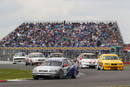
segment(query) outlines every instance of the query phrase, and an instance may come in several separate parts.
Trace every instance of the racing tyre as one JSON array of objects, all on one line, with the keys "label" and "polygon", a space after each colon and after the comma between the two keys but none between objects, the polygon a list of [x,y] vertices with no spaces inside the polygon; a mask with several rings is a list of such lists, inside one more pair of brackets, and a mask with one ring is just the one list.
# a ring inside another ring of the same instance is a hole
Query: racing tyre
[{"label": "racing tyre", "polygon": [[33,78],[34,80],[38,80],[40,79],[36,76],[34,76]]},{"label": "racing tyre", "polygon": [[76,79],[77,73],[75,70],[71,78],[74,79]]},{"label": "racing tyre", "polygon": [[27,66],[28,64],[26,61],[25,65]]},{"label": "racing tyre", "polygon": [[61,69],[59,72],[59,76],[58,77],[59,79],[63,79],[64,77],[64,73]]},{"label": "racing tyre", "polygon": [[101,68],[101,70],[104,70],[104,65],[102,65]]},{"label": "racing tyre", "polygon": [[84,69],[81,63],[80,65],[80,69]]},{"label": "racing tyre", "polygon": [[14,62],[13,62],[13,64],[18,64]]},{"label": "racing tyre", "polygon": [[100,68],[98,64],[97,66],[97,70],[100,70]]},{"label": "racing tyre", "polygon": [[79,67],[76,72],[76,75],[80,74],[79,73]]},{"label": "racing tyre", "polygon": [[32,62],[30,62],[30,65],[33,66],[35,64]]}]

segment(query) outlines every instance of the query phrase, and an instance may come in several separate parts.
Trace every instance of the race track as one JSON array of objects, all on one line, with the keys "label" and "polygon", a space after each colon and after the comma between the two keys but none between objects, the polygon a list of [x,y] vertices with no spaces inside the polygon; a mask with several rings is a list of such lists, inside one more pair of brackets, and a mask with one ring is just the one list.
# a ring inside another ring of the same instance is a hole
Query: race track
[{"label": "race track", "polygon": [[[125,69],[122,71],[118,71],[114,70],[110,71],[102,71],[94,69],[81,69],[79,75],[78,74],[77,79],[65,79],[61,80],[57,79],[49,79],[33,80],[33,79],[22,81],[18,81],[4,82],[0,83],[0,87],[100,87],[118,85],[130,85],[130,65],[125,65]],[[25,69],[29,69],[34,68],[29,66],[26,67],[25,65],[21,64],[0,64],[0,68],[14,68]]]}]

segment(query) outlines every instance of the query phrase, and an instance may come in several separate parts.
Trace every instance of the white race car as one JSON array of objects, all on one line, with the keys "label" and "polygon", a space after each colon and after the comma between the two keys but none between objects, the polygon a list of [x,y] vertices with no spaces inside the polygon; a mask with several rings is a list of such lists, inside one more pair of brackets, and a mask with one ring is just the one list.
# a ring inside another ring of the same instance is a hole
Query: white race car
[{"label": "white race car", "polygon": [[44,55],[42,53],[38,52],[33,52],[35,53],[31,53],[26,57],[25,61],[26,61],[25,65],[30,65],[28,64],[32,65],[44,62],[46,59]]},{"label": "white race car", "polygon": [[79,72],[78,67],[75,63],[70,60],[66,58],[48,58],[44,63],[39,66],[38,66],[34,68],[32,74],[34,79],[38,80],[39,78],[52,77],[56,77],[60,79],[70,76],[72,78],[76,78],[76,77],[78,73]]},{"label": "white race car", "polygon": [[19,52],[21,53],[16,53],[13,57],[13,64],[20,63],[21,62],[25,62],[26,54],[23,52]]},{"label": "white race car", "polygon": [[95,53],[81,53],[77,59],[78,64],[80,68],[91,67],[96,67],[97,66],[97,62],[98,60]]}]

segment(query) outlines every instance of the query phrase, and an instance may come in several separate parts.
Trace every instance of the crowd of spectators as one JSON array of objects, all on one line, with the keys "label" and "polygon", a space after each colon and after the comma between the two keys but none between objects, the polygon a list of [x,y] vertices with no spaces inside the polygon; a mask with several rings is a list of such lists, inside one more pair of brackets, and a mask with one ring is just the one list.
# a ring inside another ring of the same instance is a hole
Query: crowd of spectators
[{"label": "crowd of spectators", "polygon": [[85,23],[77,22],[67,22],[63,21],[65,22],[57,22],[53,23],[49,22],[29,23],[24,23],[19,26],[12,32],[5,37],[0,41],[0,46],[5,47],[28,47],[32,46],[36,47],[47,46],[52,46],[50,47],[56,46],[54,47],[61,46],[59,47],[65,46],[69,47],[69,46],[73,47],[77,47],[100,46],[119,46],[123,44],[123,41],[118,27],[116,22],[111,22],[107,23],[101,22],[95,23],[97,22],[89,22]]}]

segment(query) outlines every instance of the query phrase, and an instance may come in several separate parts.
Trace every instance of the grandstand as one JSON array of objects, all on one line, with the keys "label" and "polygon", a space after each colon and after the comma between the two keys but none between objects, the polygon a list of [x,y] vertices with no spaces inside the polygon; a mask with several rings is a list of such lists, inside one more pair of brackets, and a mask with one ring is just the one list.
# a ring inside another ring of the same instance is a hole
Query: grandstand
[{"label": "grandstand", "polygon": [[62,22],[27,22],[23,23],[20,25],[13,31],[3,38],[0,42],[0,60],[4,60],[2,61],[8,60],[12,60],[14,54],[18,52],[24,52],[28,54],[28,53],[35,52],[43,52],[45,56],[53,52],[60,52],[64,53],[65,56],[69,58],[77,58],[77,56],[81,53],[86,52],[105,53],[115,53],[119,55],[121,51],[123,44],[124,44],[121,35],[119,28],[116,22],[68,22],[64,21]]},{"label": "grandstand", "polygon": [[13,31],[3,38],[0,42],[0,46],[3,47],[102,47],[119,46],[123,46],[123,39],[122,39],[120,31],[116,22],[107,22],[109,23],[101,22],[82,22],[84,23],[78,22],[68,22],[64,21],[62,22],[41,22],[33,23],[29,22],[23,23],[19,26]]}]

